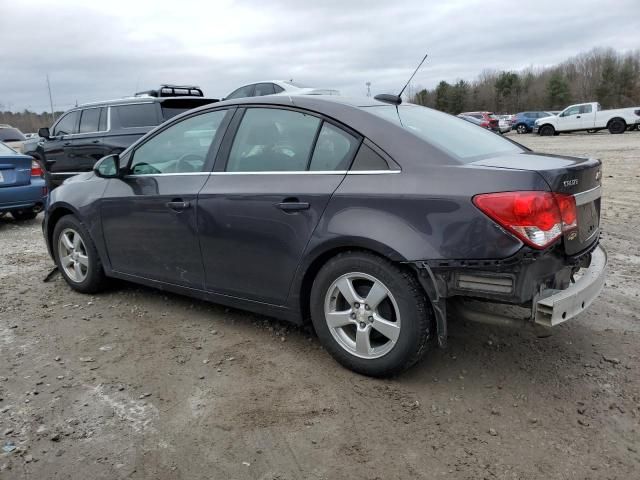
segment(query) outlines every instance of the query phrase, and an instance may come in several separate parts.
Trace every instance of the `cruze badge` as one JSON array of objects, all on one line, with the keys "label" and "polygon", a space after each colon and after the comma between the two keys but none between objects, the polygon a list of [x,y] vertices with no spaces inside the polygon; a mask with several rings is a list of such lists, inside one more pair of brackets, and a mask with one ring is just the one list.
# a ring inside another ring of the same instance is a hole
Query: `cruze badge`
[{"label": "cruze badge", "polygon": [[570,180],[567,180],[563,182],[563,184],[566,188],[567,187],[578,185],[578,179],[574,179]]},{"label": "cruze badge", "polygon": [[577,232],[573,231],[575,232],[571,232],[568,237],[568,241],[569,239],[570,241],[576,239],[577,235]]},{"label": "cruze badge", "polygon": [[600,180],[601,176],[601,172],[599,169],[596,173],[595,178],[596,181]]}]

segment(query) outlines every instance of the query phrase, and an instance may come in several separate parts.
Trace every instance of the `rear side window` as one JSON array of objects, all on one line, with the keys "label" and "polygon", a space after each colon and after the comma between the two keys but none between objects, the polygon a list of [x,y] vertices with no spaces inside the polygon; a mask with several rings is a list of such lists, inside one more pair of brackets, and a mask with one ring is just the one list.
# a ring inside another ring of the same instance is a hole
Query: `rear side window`
[{"label": "rear side window", "polygon": [[469,163],[482,158],[497,155],[524,152],[522,148],[498,135],[456,117],[431,109],[414,105],[401,105],[397,107],[389,105],[387,106],[363,107],[368,111],[404,128],[435,147],[453,156],[463,163]]},{"label": "rear side window", "polygon": [[259,96],[270,95],[275,93],[274,86],[272,83],[260,83],[255,86],[254,96]]},{"label": "rear side window", "polygon": [[325,121],[318,136],[309,169],[313,171],[323,171],[348,170],[359,141],[353,136],[334,126]]},{"label": "rear side window", "polygon": [[365,143],[360,148],[353,162],[351,169],[356,171],[371,170],[388,170],[389,167],[385,159],[383,158]]},{"label": "rear side window", "polygon": [[58,123],[54,127],[52,134],[54,136],[68,135],[77,133],[77,123],[79,111],[73,111],[62,117]]},{"label": "rear side window", "polygon": [[79,133],[87,133],[96,132],[99,130],[99,126],[100,108],[83,109],[80,118]]},{"label": "rear side window", "polygon": [[163,120],[167,120],[177,115],[192,109],[208,104],[213,103],[211,99],[197,98],[191,98],[187,99],[168,99],[160,103],[162,112]]},{"label": "rear side window", "polygon": [[111,106],[111,117],[112,125],[116,125],[122,128],[129,128],[154,126],[159,124],[157,108],[155,103],[143,103],[139,104]]},{"label": "rear side window", "polygon": [[582,114],[587,113],[591,113],[592,111],[592,107],[589,103],[588,105],[584,105],[580,106],[580,113]]},{"label": "rear side window", "polygon": [[295,171],[306,171],[317,131],[321,121],[317,117],[293,111],[269,108],[251,108],[246,111],[236,134],[227,163],[227,171],[234,172]]},{"label": "rear side window", "polygon": [[273,84],[274,91],[276,94],[284,91],[284,88],[283,88],[276,84]]},{"label": "rear side window", "polygon": [[12,128],[0,128],[0,141],[12,142],[17,141],[23,141],[27,139],[24,136],[18,129]]}]

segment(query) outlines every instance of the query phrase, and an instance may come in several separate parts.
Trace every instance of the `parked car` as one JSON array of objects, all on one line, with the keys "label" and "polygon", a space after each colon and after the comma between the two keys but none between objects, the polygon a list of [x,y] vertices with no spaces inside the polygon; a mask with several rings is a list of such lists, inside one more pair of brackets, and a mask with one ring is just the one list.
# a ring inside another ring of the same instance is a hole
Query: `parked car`
[{"label": "parked car", "polygon": [[458,117],[462,119],[475,125],[480,126],[483,128],[489,129],[489,128],[485,123],[483,126],[483,122],[481,119],[474,117],[461,114],[458,115]]},{"label": "parked car", "polygon": [[310,318],[322,344],[342,365],[367,375],[392,375],[416,363],[436,338],[441,346],[446,343],[447,309],[455,307],[462,318],[474,318],[473,298],[493,308],[484,316],[504,322],[511,319],[494,313],[502,303],[527,307],[527,320],[549,326],[564,322],[582,312],[598,294],[604,282],[606,254],[599,244],[600,160],[540,154],[455,117],[420,106],[333,97],[276,95],[226,101],[193,110],[170,120],[121,153],[100,159],[93,171],[72,178],[52,192],[42,227],[49,250],[69,286],[83,293],[99,292],[106,277],[118,278],[302,323]]},{"label": "parked car", "polygon": [[43,176],[41,165],[30,156],[19,153],[0,141],[0,217],[10,212],[16,220],[33,219],[44,207],[47,195],[47,188]]},{"label": "parked car", "polygon": [[476,118],[480,120],[483,127],[496,132],[500,133],[499,121],[496,115],[490,112],[464,112],[459,115]]},{"label": "parked car", "polygon": [[598,130],[608,129],[611,134],[622,134],[629,128],[640,124],[640,107],[636,107],[608,110],[602,110],[600,104],[595,102],[571,105],[556,116],[550,116],[536,120],[533,130],[541,135],[556,135],[563,132]]},{"label": "parked car", "polygon": [[0,142],[2,142],[13,149],[19,152],[22,152],[24,143],[27,140],[24,134],[18,129],[6,124],[0,124]]},{"label": "parked car", "polygon": [[[169,86],[164,85],[157,91],[158,95],[150,95],[149,91],[140,93],[135,97],[85,104],[67,111],[57,119],[51,128],[41,128],[38,133],[40,138],[25,142],[24,151],[44,164],[50,187],[55,188],[68,178],[79,173],[91,171],[95,162],[104,156],[114,153],[120,153],[137,140],[163,122],[182,112],[218,101],[217,99],[204,98],[197,91],[191,96],[174,96],[169,92],[161,92]],[[192,90],[197,87],[185,87],[185,92]]]},{"label": "parked car", "polygon": [[525,112],[520,112],[513,116],[511,120],[511,129],[516,131],[519,134],[523,134],[527,133],[532,132],[536,120],[540,118],[544,118],[553,115],[549,112],[543,111],[529,111]]},{"label": "parked car", "polygon": [[511,115],[498,115],[497,117],[499,121],[499,127],[500,133],[506,133],[510,131],[511,129],[511,120],[513,116]]},{"label": "parked car", "polygon": [[236,89],[224,98],[226,100],[249,97],[253,97],[277,94],[306,95],[340,95],[339,90],[309,87],[292,81],[274,80],[269,81],[263,81],[251,84],[245,85]]}]

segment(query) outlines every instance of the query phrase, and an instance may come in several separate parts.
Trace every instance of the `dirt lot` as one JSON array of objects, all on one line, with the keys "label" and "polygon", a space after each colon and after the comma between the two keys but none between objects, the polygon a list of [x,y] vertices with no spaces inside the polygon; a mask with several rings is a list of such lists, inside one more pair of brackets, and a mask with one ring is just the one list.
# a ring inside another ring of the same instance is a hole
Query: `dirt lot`
[{"label": "dirt lot", "polygon": [[0,479],[69,479],[393,479],[408,478],[503,479],[640,479],[640,248],[640,132],[622,134],[570,135],[543,138],[526,135],[513,137],[536,150],[567,154],[588,154],[604,160],[604,243],[609,250],[610,272],[604,292],[587,313],[542,338],[529,331],[509,330],[451,321],[449,349],[435,350],[409,372],[393,380],[372,380],[342,369],[322,350],[313,334],[274,320],[128,284],[117,284],[110,292],[92,297],[73,293],[58,275],[50,284],[42,281],[52,265],[41,236],[40,219],[19,224],[6,217],[0,220],[0,445],[13,452],[0,453]]}]

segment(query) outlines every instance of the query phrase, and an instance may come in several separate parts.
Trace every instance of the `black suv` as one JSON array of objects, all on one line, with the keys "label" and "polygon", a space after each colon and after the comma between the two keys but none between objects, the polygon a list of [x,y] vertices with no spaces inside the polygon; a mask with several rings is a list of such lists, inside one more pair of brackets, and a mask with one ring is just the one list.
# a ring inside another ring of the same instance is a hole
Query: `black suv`
[{"label": "black suv", "polygon": [[79,173],[91,171],[96,161],[106,155],[120,153],[153,128],[176,115],[188,110],[219,101],[216,99],[204,98],[202,90],[197,87],[187,86],[163,85],[158,89],[138,93],[133,97],[81,105],[66,112],[57,120],[51,128],[42,128],[38,131],[40,138],[25,142],[24,153],[32,156],[41,162],[44,166],[47,179],[51,188],[57,187],[67,178]]}]

